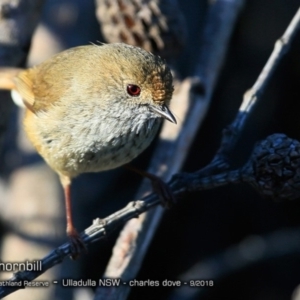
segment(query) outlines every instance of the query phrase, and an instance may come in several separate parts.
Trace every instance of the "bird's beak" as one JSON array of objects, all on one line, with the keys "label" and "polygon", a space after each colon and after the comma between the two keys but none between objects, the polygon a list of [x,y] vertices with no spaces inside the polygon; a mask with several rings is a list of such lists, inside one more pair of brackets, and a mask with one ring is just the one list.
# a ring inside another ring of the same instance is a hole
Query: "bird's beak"
[{"label": "bird's beak", "polygon": [[165,105],[160,106],[156,105],[149,105],[150,110],[151,110],[164,118],[173,123],[177,124],[177,122],[174,116],[167,106]]}]

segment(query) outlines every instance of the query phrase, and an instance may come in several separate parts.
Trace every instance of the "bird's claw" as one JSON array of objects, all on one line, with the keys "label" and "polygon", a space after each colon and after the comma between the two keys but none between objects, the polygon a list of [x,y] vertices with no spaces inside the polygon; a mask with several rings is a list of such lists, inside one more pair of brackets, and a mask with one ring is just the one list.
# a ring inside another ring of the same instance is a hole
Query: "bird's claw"
[{"label": "bird's claw", "polygon": [[162,180],[158,177],[154,176],[151,179],[151,180],[153,191],[157,193],[164,207],[169,209],[173,206],[176,201],[176,200],[172,191],[168,185]]},{"label": "bird's claw", "polygon": [[72,230],[71,232],[68,232],[68,236],[71,249],[71,253],[70,256],[72,260],[75,260],[79,258],[81,252],[87,252],[87,249],[81,237],[77,232],[76,230]]}]

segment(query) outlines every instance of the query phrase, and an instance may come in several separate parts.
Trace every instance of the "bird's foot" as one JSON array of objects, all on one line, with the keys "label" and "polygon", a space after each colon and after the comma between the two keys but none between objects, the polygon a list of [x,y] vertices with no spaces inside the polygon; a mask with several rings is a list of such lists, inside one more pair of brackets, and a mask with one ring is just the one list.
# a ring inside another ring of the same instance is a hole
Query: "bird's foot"
[{"label": "bird's foot", "polygon": [[170,209],[176,202],[175,196],[170,188],[163,180],[156,176],[148,173],[149,176],[148,177],[151,181],[153,191],[157,193],[164,207]]},{"label": "bird's foot", "polygon": [[168,185],[161,179],[157,176],[153,174],[139,169],[130,164],[125,164],[124,167],[139,174],[144,177],[148,178],[151,182],[153,190],[153,191],[157,193],[161,201],[163,206],[166,208],[171,208],[176,201],[176,200],[172,191]]},{"label": "bird's foot", "polygon": [[87,249],[82,239],[82,238],[77,232],[75,228],[70,229],[72,230],[67,230],[67,234],[69,239],[69,242],[71,246],[71,252],[70,256],[72,260],[77,260],[80,255],[81,252],[87,252]]}]

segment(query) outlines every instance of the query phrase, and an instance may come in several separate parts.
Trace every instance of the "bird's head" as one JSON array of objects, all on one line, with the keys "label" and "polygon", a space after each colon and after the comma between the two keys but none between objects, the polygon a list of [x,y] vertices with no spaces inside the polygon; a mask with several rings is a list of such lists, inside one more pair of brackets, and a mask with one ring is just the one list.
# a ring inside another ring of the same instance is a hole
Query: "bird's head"
[{"label": "bird's head", "polygon": [[176,120],[168,107],[170,103],[174,89],[172,82],[173,78],[170,69],[162,59],[142,49],[124,44],[109,44],[100,46],[102,49],[106,48],[107,55],[106,59],[102,56],[105,60],[105,68],[106,76],[110,77],[109,81],[117,84],[112,84],[109,88],[119,89],[117,94],[121,97],[116,101],[124,101],[125,105],[143,106],[158,116],[164,118],[173,123],[176,123]]}]

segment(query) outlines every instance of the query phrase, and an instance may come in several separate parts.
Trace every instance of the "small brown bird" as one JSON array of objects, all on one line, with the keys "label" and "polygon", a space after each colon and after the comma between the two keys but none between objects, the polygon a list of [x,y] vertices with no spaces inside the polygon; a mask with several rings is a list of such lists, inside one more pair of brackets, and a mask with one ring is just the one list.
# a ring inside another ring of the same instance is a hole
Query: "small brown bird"
[{"label": "small brown bird", "polygon": [[142,152],[152,141],[163,118],[176,124],[176,120],[168,108],[173,93],[172,78],[170,70],[160,58],[142,49],[124,44],[106,44],[75,47],[58,54],[37,66],[26,70],[9,68],[0,68],[0,89],[11,89],[14,100],[26,108],[24,127],[28,137],[38,152],[59,176],[65,195],[67,226],[67,234],[71,241],[75,253],[80,252],[83,244],[73,224],[71,209],[70,185],[73,178],[84,172],[96,172],[116,168],[129,162]]}]

